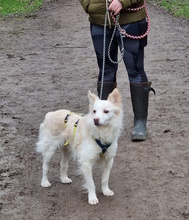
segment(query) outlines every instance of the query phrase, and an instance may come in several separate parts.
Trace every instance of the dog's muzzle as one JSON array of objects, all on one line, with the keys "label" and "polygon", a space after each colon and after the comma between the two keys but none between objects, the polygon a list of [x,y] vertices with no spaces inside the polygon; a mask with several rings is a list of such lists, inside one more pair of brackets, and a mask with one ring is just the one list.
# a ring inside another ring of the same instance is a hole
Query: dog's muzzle
[{"label": "dog's muzzle", "polygon": [[99,118],[94,118],[94,123],[96,126],[100,125],[99,120]]}]

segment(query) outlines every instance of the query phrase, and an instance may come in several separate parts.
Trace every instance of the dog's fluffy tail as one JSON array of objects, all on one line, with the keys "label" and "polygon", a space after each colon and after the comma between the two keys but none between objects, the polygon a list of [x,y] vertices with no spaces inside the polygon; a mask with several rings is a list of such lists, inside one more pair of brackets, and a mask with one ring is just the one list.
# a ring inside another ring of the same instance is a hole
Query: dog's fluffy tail
[{"label": "dog's fluffy tail", "polygon": [[44,152],[47,147],[48,149],[49,143],[47,142],[49,142],[47,137],[49,137],[44,134],[44,124],[43,122],[40,126],[39,132],[39,136],[38,141],[36,144],[36,148],[35,148],[38,153],[42,153],[43,155],[43,151]]},{"label": "dog's fluffy tail", "polygon": [[42,154],[43,156],[46,155],[51,154],[51,152],[53,152],[58,148],[62,146],[64,142],[64,138],[53,138],[49,133],[44,127],[44,123],[43,122],[40,126],[39,133],[39,138],[37,143],[36,144],[36,148],[35,148],[37,152]]}]

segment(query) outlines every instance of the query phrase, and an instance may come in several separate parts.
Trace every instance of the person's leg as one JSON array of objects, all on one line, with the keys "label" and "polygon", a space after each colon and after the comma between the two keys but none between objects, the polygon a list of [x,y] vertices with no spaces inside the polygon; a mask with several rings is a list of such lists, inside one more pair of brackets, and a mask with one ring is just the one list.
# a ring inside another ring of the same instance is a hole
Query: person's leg
[{"label": "person's leg", "polygon": [[[144,48],[145,44],[144,41],[148,39],[144,39],[140,40],[127,38],[128,37],[123,37],[124,47],[124,55],[123,60],[125,64],[126,70],[127,70],[130,83],[136,83],[147,82],[148,80],[146,74],[144,70]],[[141,34],[139,22],[136,22],[136,23],[125,25],[121,27],[126,30],[126,32],[134,36],[137,36]],[[116,34],[116,38],[120,48],[121,48],[121,42],[119,33],[117,30]]]},{"label": "person's leg", "polygon": [[[132,134],[132,140],[134,141],[141,140],[145,140],[147,135],[147,131],[146,127],[148,111],[148,99],[149,95],[150,87],[146,74],[144,70],[144,47],[146,44],[147,39],[138,40],[134,39],[126,38],[125,36],[124,41],[124,62],[128,73],[130,84],[130,88],[132,105],[133,109],[134,117],[134,128]],[[131,34],[136,36],[141,34],[141,26],[138,22],[130,25],[123,26],[127,33]],[[118,41],[120,46],[120,39]],[[117,38],[118,39],[118,35]]]},{"label": "person's leg", "polygon": [[[112,63],[109,59],[108,56],[108,46],[109,46],[113,30],[108,28],[106,30],[106,36],[105,61],[104,72],[103,85],[101,85],[103,69],[103,57],[104,37],[104,27],[96,25],[91,24],[91,35],[93,42],[94,48],[96,53],[97,61],[99,68],[99,73],[97,85],[98,96],[102,95],[101,99],[107,99],[108,96],[113,90],[116,86],[116,82],[117,64]],[[118,46],[116,39],[114,39],[112,43],[111,52],[110,50],[110,55],[112,59],[117,60]],[[101,91],[102,89],[102,93],[101,95]]]}]

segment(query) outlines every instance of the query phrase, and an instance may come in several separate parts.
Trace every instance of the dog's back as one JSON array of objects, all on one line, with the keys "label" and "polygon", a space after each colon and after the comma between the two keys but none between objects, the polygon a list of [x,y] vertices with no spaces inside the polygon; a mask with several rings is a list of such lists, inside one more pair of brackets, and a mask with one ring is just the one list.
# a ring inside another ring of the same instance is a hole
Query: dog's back
[{"label": "dog's back", "polygon": [[36,148],[37,152],[41,153],[51,147],[54,146],[54,148],[62,147],[67,141],[68,144],[68,140],[73,143],[72,137],[73,138],[74,125],[78,120],[82,119],[82,116],[74,113],[68,110],[62,109],[63,110],[59,110],[52,112],[48,112],[45,116],[44,122],[40,125],[39,138],[38,143],[37,141]]}]

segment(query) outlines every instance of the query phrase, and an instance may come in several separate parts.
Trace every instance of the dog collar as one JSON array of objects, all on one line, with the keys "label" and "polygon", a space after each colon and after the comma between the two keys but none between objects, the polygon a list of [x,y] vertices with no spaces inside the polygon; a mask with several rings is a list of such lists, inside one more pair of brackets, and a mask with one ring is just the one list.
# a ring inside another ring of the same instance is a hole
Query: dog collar
[{"label": "dog collar", "polygon": [[112,144],[102,144],[100,140],[99,139],[95,139],[96,142],[102,150],[102,154],[104,154],[111,145]]}]

